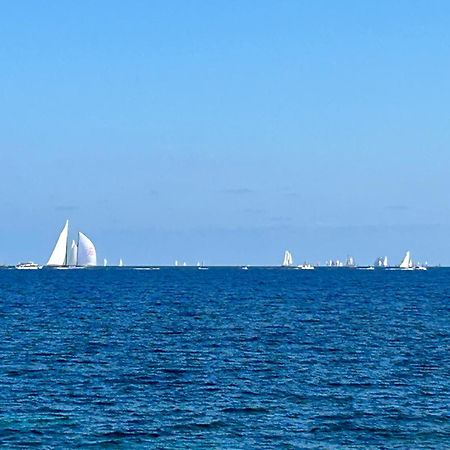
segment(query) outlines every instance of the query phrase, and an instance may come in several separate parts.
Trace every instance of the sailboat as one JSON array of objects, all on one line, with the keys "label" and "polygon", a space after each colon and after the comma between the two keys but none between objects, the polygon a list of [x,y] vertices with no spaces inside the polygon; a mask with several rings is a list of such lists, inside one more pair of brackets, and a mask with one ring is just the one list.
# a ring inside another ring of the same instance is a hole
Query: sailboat
[{"label": "sailboat", "polygon": [[282,267],[288,267],[293,265],[293,258],[291,253],[289,252],[291,251],[286,250],[284,254],[283,262],[282,263]]},{"label": "sailboat", "polygon": [[407,251],[402,261],[399,266],[400,269],[405,270],[414,270],[414,267],[411,256],[410,251]]},{"label": "sailboat", "polygon": [[103,260],[103,266],[106,267],[107,265],[107,260],[105,257]]},{"label": "sailboat", "polygon": [[355,259],[351,256],[347,256],[347,258],[345,266],[349,268],[353,268],[356,267]]},{"label": "sailboat", "polygon": [[80,232],[78,234],[78,242],[72,241],[70,248],[68,248],[68,243],[69,221],[67,220],[60,234],[50,257],[46,265],[49,267],[59,268],[58,269],[79,267],[96,266],[97,263],[95,246],[87,236]]},{"label": "sailboat", "polygon": [[388,266],[388,257],[386,256],[382,257],[378,257],[375,262],[374,265],[375,267],[382,268],[387,268]]},{"label": "sailboat", "polygon": [[119,264],[118,265],[119,267],[123,267],[123,261],[121,257],[119,260]]}]

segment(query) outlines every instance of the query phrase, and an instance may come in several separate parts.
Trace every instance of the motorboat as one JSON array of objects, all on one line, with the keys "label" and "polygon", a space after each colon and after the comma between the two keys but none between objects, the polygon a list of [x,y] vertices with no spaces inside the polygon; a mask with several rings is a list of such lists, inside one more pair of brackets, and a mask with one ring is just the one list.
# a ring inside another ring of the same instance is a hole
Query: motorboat
[{"label": "motorboat", "polygon": [[42,266],[36,263],[32,262],[24,262],[16,265],[15,268],[19,270],[37,270],[42,268]]}]

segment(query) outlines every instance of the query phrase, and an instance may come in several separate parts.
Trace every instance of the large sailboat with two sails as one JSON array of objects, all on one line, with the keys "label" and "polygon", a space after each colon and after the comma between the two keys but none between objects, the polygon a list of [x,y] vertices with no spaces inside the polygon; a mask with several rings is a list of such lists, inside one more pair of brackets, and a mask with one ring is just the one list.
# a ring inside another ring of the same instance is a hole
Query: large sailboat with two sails
[{"label": "large sailboat with two sails", "polygon": [[67,220],[60,234],[46,266],[47,267],[60,269],[89,267],[97,265],[97,260],[96,249],[92,241],[82,232],[78,232],[77,242],[73,239],[69,247],[69,221]]}]

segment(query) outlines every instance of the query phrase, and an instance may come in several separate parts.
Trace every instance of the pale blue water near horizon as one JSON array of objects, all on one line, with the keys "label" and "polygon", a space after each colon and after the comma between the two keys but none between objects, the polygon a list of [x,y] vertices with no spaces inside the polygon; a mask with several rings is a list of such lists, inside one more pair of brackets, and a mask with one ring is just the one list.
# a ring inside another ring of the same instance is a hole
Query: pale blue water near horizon
[{"label": "pale blue water near horizon", "polygon": [[28,271],[0,270],[0,446],[7,448],[142,448],[173,449],[446,448],[450,447],[450,269],[409,272],[326,269],[307,271],[261,268],[212,268],[206,272],[190,268],[165,268],[155,271],[104,269],[59,271],[55,270]]}]

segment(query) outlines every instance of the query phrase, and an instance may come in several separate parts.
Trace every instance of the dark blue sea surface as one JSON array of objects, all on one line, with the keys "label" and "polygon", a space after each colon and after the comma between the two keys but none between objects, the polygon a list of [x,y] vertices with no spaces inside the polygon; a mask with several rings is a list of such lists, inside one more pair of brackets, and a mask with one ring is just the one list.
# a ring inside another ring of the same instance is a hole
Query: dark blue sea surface
[{"label": "dark blue sea surface", "polygon": [[225,449],[450,448],[450,270],[408,271],[325,269],[310,271],[262,268],[213,268],[203,271],[190,268],[162,268],[158,271],[107,268],[82,270],[44,270],[34,271],[0,270],[0,445],[4,448],[94,448]]}]

